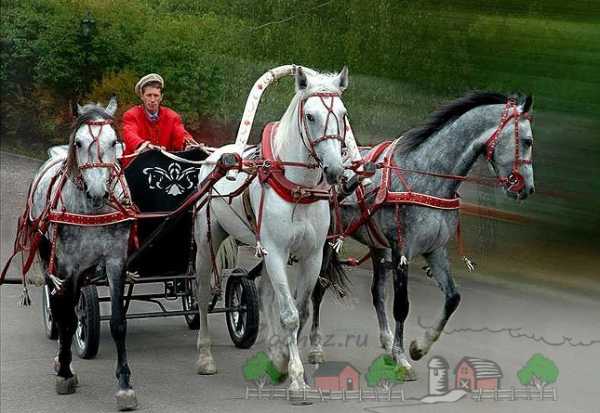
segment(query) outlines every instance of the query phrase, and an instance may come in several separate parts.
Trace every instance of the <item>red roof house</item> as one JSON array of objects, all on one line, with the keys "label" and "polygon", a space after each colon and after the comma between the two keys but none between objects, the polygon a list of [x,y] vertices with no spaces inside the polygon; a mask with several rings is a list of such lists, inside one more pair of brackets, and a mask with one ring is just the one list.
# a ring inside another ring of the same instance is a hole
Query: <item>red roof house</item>
[{"label": "red roof house", "polygon": [[358,390],[360,387],[360,374],[350,363],[344,362],[325,362],[320,365],[313,375],[314,383],[314,387],[324,390]]},{"label": "red roof house", "polygon": [[500,378],[502,378],[502,372],[498,364],[490,360],[472,357],[464,357],[456,366],[454,372],[456,377],[455,388],[471,391],[478,389],[496,389],[500,387]]}]

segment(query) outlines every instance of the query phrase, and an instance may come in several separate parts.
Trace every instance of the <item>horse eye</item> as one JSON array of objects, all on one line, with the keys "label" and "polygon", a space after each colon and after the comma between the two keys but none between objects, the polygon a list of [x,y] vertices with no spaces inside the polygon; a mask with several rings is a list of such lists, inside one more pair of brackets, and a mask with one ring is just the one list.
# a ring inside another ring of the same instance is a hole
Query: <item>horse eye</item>
[{"label": "horse eye", "polygon": [[77,148],[81,148],[82,146],[82,145],[81,141],[77,140],[74,143],[74,144]]},{"label": "horse eye", "polygon": [[524,140],[523,142],[524,146],[528,148],[532,146],[532,141],[530,140]]},{"label": "horse eye", "polygon": [[115,140],[111,143],[111,147],[115,147],[117,143],[117,141]]},{"label": "horse eye", "polygon": [[307,120],[313,122],[315,119],[313,115],[311,114],[306,114],[306,118],[309,119]]}]

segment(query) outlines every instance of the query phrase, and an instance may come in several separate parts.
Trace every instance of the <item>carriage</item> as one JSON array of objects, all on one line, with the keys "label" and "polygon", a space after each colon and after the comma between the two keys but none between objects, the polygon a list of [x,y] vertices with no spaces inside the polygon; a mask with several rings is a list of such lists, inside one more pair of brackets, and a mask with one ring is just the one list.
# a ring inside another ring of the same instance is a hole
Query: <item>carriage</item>
[{"label": "carriage", "polygon": [[[191,233],[192,227],[193,204],[189,203],[190,197],[201,198],[203,192],[197,192],[199,163],[208,156],[210,150],[200,147],[177,153],[166,153],[156,150],[142,153],[129,164],[124,172],[134,202],[139,210],[136,235],[139,245],[129,257],[126,270],[127,280],[125,299],[126,318],[131,319],[162,317],[184,317],[189,328],[196,331],[199,327],[198,311],[195,296],[195,284],[194,261],[196,247]],[[225,282],[224,294],[220,291],[214,290],[209,311],[213,313],[224,313],[231,340],[239,348],[250,348],[256,340],[259,322],[258,299],[254,278],[260,274],[258,268],[259,262],[243,252],[241,247],[242,253],[238,261],[240,266],[235,268],[222,268],[219,275]],[[74,343],[76,352],[81,359],[95,358],[99,348],[101,322],[110,320],[110,314],[101,314],[101,303],[110,301],[110,296],[99,295],[100,287],[108,286],[108,281],[102,267],[85,274],[76,311],[78,321]],[[42,317],[46,336],[53,341],[59,337],[56,324],[52,319],[49,296],[52,287],[45,283],[43,287]],[[130,303],[135,301],[154,304],[159,310],[150,312],[130,312]],[[162,285],[162,292],[150,292],[135,293],[135,285],[151,285],[153,291]],[[165,303],[180,300],[180,310],[168,309]],[[64,148],[53,148],[54,153]]]}]

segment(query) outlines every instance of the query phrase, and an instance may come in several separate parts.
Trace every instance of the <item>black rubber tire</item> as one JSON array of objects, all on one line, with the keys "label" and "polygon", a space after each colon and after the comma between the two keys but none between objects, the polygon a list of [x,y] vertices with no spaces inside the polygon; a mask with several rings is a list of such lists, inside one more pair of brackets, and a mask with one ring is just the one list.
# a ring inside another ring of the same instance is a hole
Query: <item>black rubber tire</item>
[{"label": "black rubber tire", "polygon": [[83,359],[91,359],[96,356],[99,348],[100,334],[100,312],[98,294],[97,289],[95,285],[89,285],[82,288],[80,294],[76,310],[78,321],[77,329],[74,338],[74,342],[77,355]]},{"label": "black rubber tire", "polygon": [[186,311],[191,309],[197,312],[193,315],[184,315],[187,325],[190,330],[199,330],[200,326],[200,320],[198,312],[198,305],[196,301],[196,282],[191,280],[186,282],[190,284],[187,287],[185,292],[190,293],[182,297],[182,308]]},{"label": "black rubber tire", "polygon": [[226,321],[230,336],[235,346],[239,348],[246,349],[250,348],[255,342],[258,335],[259,323],[259,316],[258,293],[254,281],[245,277],[235,276],[230,276],[227,281],[225,293],[225,308],[238,307],[243,307],[245,311],[230,311],[226,312]]},{"label": "black rubber tire", "polygon": [[49,299],[50,289],[46,283],[44,283],[42,294],[42,321],[44,325],[45,333],[47,338],[51,340],[58,340],[58,328],[56,324],[53,319],[50,307],[50,301]]}]

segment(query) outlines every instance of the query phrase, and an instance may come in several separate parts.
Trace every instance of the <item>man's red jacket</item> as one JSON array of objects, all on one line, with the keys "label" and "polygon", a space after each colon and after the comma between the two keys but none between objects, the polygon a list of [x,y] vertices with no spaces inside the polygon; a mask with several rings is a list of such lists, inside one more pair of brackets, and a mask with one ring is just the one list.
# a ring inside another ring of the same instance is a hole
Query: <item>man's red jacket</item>
[{"label": "man's red jacket", "polygon": [[[152,144],[165,147],[167,151],[179,151],[185,148],[186,139],[192,139],[190,134],[186,131],[179,115],[174,111],[166,107],[161,106],[159,110],[159,116],[158,120],[154,122],[150,121],[144,109],[143,104],[132,108],[125,112],[123,116],[122,137],[125,144],[125,148],[124,155],[131,155],[143,142],[148,141]],[[131,161],[127,158],[123,158],[123,165],[127,165]]]}]

